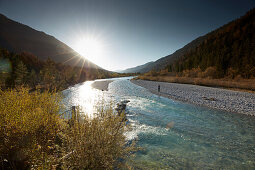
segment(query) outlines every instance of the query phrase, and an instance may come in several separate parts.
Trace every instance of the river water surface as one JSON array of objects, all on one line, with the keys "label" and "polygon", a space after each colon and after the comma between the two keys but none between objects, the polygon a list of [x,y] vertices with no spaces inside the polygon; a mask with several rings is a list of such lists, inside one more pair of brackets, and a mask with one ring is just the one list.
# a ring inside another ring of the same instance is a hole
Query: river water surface
[{"label": "river water surface", "polygon": [[109,91],[100,91],[91,87],[92,81],[87,82],[73,86],[63,92],[64,96],[64,103],[68,108],[74,105],[80,105],[84,112],[92,116],[93,114],[100,105],[108,105],[125,100],[131,100],[127,105],[127,118],[132,126],[132,131],[126,134],[128,140],[137,140],[137,145],[144,149],[136,153],[135,157],[130,159],[129,162],[135,169],[255,169],[255,118],[253,117],[214,110],[185,103],[158,96],[151,93],[147,90],[130,82],[128,78],[118,78],[109,84]]}]

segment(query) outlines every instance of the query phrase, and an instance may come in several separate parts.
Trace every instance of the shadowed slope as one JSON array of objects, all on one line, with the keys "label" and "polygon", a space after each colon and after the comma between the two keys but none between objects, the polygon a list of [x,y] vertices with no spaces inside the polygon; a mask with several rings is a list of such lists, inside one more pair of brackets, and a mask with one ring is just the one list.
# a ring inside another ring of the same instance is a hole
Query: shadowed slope
[{"label": "shadowed slope", "polygon": [[65,64],[75,66],[83,66],[86,68],[99,68],[98,66],[90,62],[89,60],[85,59],[71,48],[54,37],[44,33],[36,30],[28,26],[19,23],[9,19],[0,13],[0,47],[8,49],[9,51],[18,53],[21,52],[28,52],[36,55],[39,59],[44,60],[50,58],[56,62],[64,63]]}]

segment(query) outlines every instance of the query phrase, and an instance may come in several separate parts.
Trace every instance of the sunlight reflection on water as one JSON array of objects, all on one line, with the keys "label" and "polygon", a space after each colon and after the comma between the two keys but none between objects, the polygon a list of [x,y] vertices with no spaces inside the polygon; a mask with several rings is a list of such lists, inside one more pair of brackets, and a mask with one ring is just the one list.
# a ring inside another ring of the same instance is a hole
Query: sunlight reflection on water
[{"label": "sunlight reflection on water", "polygon": [[89,117],[93,117],[94,113],[98,110],[97,106],[101,105],[104,100],[105,93],[107,93],[108,92],[103,92],[99,90],[93,88],[91,85],[94,81],[88,81],[81,84],[76,85],[73,87],[71,87],[63,92],[64,96],[65,96],[64,101],[65,104],[68,110],[72,106],[79,106],[82,112],[89,116]]},{"label": "sunlight reflection on water", "polygon": [[91,87],[92,81],[87,81],[89,82],[85,82],[84,85],[79,87],[77,94],[80,96],[77,96],[75,103],[80,106],[82,106],[82,110],[86,113],[91,115],[88,116],[92,116],[91,114],[95,113],[94,112],[95,107],[94,107],[99,97],[99,94]]},{"label": "sunlight reflection on water", "polygon": [[[74,105],[80,105],[86,114],[93,115],[97,108],[103,105],[108,105],[119,102],[123,100],[130,100],[127,106],[127,118],[133,130],[126,134],[128,139],[137,139],[137,144],[145,149],[143,151],[136,153],[136,157],[132,162],[133,166],[138,169],[237,169],[255,169],[255,118],[242,115],[229,113],[179,102],[152,94],[147,90],[131,83],[125,79],[117,79],[109,84],[109,91],[101,91],[91,87],[93,81],[89,81],[75,86],[63,91],[65,103],[68,108]],[[169,122],[173,122],[170,128],[166,128],[169,124]]]}]

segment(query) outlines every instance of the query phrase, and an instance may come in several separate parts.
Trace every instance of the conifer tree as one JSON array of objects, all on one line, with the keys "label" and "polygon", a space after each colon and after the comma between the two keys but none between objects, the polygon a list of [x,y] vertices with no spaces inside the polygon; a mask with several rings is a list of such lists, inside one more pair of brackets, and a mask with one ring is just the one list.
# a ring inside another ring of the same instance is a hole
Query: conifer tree
[{"label": "conifer tree", "polygon": [[37,75],[35,71],[36,70],[32,70],[29,76],[29,83],[31,87],[35,87],[37,83],[38,79],[37,81]]},{"label": "conifer tree", "polygon": [[16,85],[21,85],[26,83],[27,76],[28,72],[26,65],[21,61],[20,61],[17,66],[14,74],[15,74],[16,77],[15,82]]}]

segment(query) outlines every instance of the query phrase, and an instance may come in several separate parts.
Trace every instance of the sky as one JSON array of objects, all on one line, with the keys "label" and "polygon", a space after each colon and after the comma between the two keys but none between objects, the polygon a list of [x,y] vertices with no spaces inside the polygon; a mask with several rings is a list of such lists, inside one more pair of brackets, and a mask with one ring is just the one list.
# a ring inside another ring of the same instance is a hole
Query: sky
[{"label": "sky", "polygon": [[29,26],[35,29],[46,33],[55,37],[83,55],[87,59],[104,68],[112,71],[121,70],[150,62],[171,54],[196,38],[205,34],[243,15],[249,10],[255,7],[255,0],[39,0],[0,0],[0,12],[9,18]]}]

